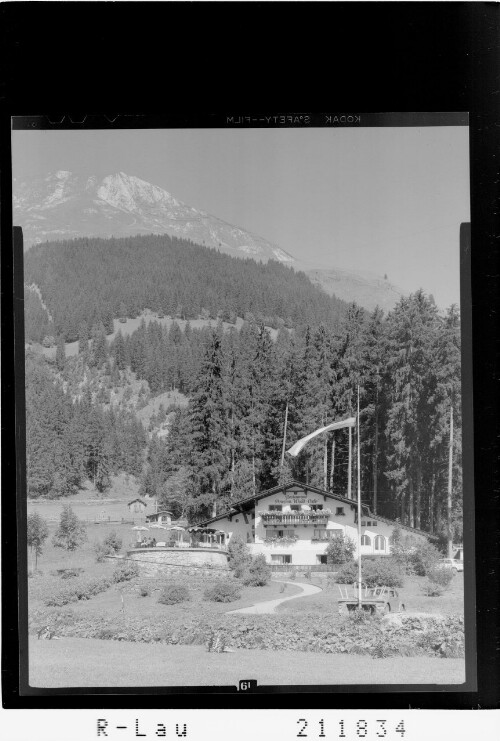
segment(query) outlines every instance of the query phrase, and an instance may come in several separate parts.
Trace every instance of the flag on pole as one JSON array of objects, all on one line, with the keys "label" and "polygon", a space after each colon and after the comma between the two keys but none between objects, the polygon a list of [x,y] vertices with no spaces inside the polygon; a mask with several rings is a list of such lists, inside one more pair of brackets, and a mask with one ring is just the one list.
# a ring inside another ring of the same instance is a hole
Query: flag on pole
[{"label": "flag on pole", "polygon": [[312,439],[321,434],[334,430],[355,426],[355,417],[351,417],[344,420],[332,423],[318,429],[296,442],[287,452],[294,457],[297,456],[304,446]]}]

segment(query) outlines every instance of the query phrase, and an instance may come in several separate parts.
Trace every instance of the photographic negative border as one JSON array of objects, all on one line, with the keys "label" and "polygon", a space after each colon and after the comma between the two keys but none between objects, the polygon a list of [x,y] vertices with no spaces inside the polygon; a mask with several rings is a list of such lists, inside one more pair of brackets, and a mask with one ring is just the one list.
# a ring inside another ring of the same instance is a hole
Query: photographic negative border
[{"label": "photographic negative border", "polygon": [[[445,685],[361,685],[268,687],[259,685],[253,691],[254,695],[274,693],[328,693],[332,696],[362,695],[364,703],[369,696],[391,695],[394,703],[397,696],[418,693],[420,708],[423,696],[428,693],[449,693],[453,695],[476,692],[474,569],[470,562],[465,573],[466,597],[464,606],[466,613],[466,653],[467,679],[465,685]],[[107,116],[66,116],[61,120],[45,116],[13,118],[13,128],[44,129],[119,129],[123,120],[126,128],[178,128],[182,125],[187,128],[229,128],[235,126],[252,127],[253,115],[231,114],[221,116],[125,116],[113,116],[111,122]],[[464,473],[464,491],[473,492],[472,396],[470,392],[472,377],[472,350],[471,346],[472,310],[470,263],[472,257],[468,225],[462,225],[460,234],[461,248],[462,381]],[[306,126],[358,125],[357,117],[366,125],[414,125],[466,125],[467,114],[428,113],[398,114],[347,114],[343,113],[277,114],[271,113],[258,116],[260,126],[269,126],[269,120],[281,127]],[[29,688],[25,680],[27,664],[27,652],[22,633],[27,634],[26,597],[20,584],[21,693],[25,696],[47,696],[132,695],[142,697],[150,694],[183,695],[223,694],[236,692],[236,688],[179,687],[165,688],[89,688],[39,689]],[[24,383],[24,332],[22,312],[18,310],[15,314],[16,354],[16,427],[18,451],[23,449],[22,431],[25,426],[23,389]],[[14,246],[15,305],[20,306],[23,301],[22,256],[21,232],[16,228]],[[464,519],[469,527],[464,533],[464,548],[469,559],[474,550],[474,497],[469,494],[464,499]],[[21,462],[24,451],[16,456],[19,492],[25,490],[25,465]],[[25,543],[21,537],[18,541],[18,562],[21,573],[27,568]],[[18,522],[24,523],[26,516],[25,497],[19,497],[17,505]],[[353,121],[339,119],[352,117]]]}]

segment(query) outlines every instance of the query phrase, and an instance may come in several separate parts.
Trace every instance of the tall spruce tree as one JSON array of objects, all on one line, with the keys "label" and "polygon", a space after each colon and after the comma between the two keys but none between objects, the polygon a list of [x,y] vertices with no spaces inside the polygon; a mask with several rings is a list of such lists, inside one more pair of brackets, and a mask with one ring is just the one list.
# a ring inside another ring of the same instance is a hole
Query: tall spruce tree
[{"label": "tall spruce tree", "polygon": [[429,370],[432,366],[432,339],[438,328],[439,320],[435,304],[428,299],[421,290],[407,298],[402,298],[388,318],[388,359],[387,368],[391,383],[388,393],[388,408],[387,433],[390,443],[386,475],[392,486],[397,500],[401,521],[411,526],[421,527],[421,502],[424,467],[429,452],[429,416],[432,410],[429,389]]},{"label": "tall spruce tree", "polygon": [[64,369],[66,361],[65,344],[64,338],[61,334],[58,339],[55,359],[58,370],[62,372]]},{"label": "tall spruce tree", "polygon": [[222,493],[222,486],[225,476],[228,458],[227,421],[227,409],[223,377],[224,361],[221,345],[221,333],[218,329],[213,331],[207,346],[199,377],[198,386],[190,401],[189,410],[192,440],[191,449],[191,466],[196,490],[200,492],[199,501],[202,509],[207,510],[207,504],[216,512],[217,502]]}]

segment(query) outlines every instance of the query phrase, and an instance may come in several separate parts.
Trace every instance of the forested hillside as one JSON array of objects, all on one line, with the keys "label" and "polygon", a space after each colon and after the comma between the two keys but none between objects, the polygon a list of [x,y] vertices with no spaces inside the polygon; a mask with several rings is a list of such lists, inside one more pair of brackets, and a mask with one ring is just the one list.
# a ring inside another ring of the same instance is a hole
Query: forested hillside
[{"label": "forested hillside", "polygon": [[[141,492],[156,495],[167,507],[196,521],[227,508],[231,502],[275,485],[290,476],[347,495],[348,436],[345,429],[310,444],[296,460],[281,462],[285,414],[288,409],[287,446],[319,426],[355,413],[357,384],[361,390],[361,484],[363,501],[378,513],[432,532],[442,532],[446,516],[450,411],[453,406],[456,433],[453,452],[453,497],[455,537],[461,536],[461,496],[460,318],[455,306],[443,314],[422,291],[401,300],[386,317],[379,309],[370,314],[355,304],[345,305],[315,289],[304,275],[277,264],[242,261],[163,236],[118,240],[79,240],[66,244],[35,246],[27,255],[27,281],[39,287],[45,308],[36,291],[28,291],[28,308],[42,333],[53,327],[59,341],[54,362],[27,354],[28,471],[30,495],[56,497],[76,491],[88,477],[104,492],[111,472],[127,471],[140,477]],[[137,315],[144,307],[187,318],[204,314],[220,318],[216,328],[143,321],[134,333],[107,341],[108,323],[117,315]],[[170,409],[160,408],[143,427],[137,416],[151,398],[175,390],[185,402]],[[65,358],[64,337],[79,340],[77,357]],[[222,319],[246,316],[242,327],[223,330]],[[274,340],[265,325],[274,322],[279,329]]]},{"label": "forested hillside", "polygon": [[353,305],[338,330],[333,331],[321,324],[292,333],[282,328],[274,344],[264,327],[246,323],[240,332],[223,333],[221,329],[166,336],[158,326],[143,327],[125,343],[116,340],[111,350],[123,365],[130,361],[137,375],[161,389],[175,384],[189,395],[189,408],[177,410],[167,439],[151,442],[142,491],[157,494],[169,507],[189,513],[194,519],[211,513],[214,503],[218,513],[233,500],[276,485],[281,478],[294,477],[345,495],[347,490],[347,430],[336,432],[328,442],[321,438],[307,446],[298,459],[280,468],[285,412],[288,404],[287,445],[321,425],[355,413],[357,383],[361,390],[361,479],[363,500],[379,513],[433,532],[441,530],[445,519],[450,410],[453,405],[456,430],[454,449],[454,501],[457,538],[461,527],[460,323],[455,307],[440,316],[433,301],[420,292],[401,302],[385,319],[379,310],[370,315]]},{"label": "forested hillside", "polygon": [[[149,398],[175,389],[188,397],[188,405],[157,412],[159,417],[151,420],[145,467],[139,464],[139,450],[146,451],[145,442],[136,431],[137,454],[124,470],[141,471],[141,492],[156,495],[167,506],[196,520],[227,507],[230,502],[275,485],[281,478],[293,477],[345,495],[347,491],[348,438],[346,429],[311,443],[296,460],[281,462],[285,412],[288,405],[287,446],[324,423],[355,414],[357,384],[361,390],[361,479],[363,500],[378,513],[433,532],[441,530],[445,521],[450,410],[453,405],[455,425],[453,489],[456,535],[460,538],[461,502],[460,320],[455,306],[442,316],[431,299],[420,292],[402,301],[386,318],[379,310],[369,314],[352,304],[338,329],[333,330],[320,323],[293,332],[281,327],[274,342],[264,326],[251,321],[224,333],[222,327],[183,330],[174,322],[168,330],[152,321],[125,339],[119,334],[107,344],[103,327],[90,342],[81,343],[79,357],[66,359],[61,348],[55,365],[66,389],[66,396],[53,380],[44,397],[28,375],[28,408],[32,426],[44,409],[44,424],[55,428],[51,434],[66,442],[81,429],[88,429],[89,401],[69,402],[76,398],[81,378],[101,378],[102,388],[92,393],[94,412],[104,425],[132,425],[132,416]],[[94,472],[94,461],[106,459],[107,469],[125,466],[124,459],[102,444],[99,454],[84,452],[79,471]],[[120,389],[131,372],[143,385],[138,396],[117,415],[115,405],[133,395]],[[160,438],[153,433],[165,420],[168,411],[168,435]],[[33,477],[36,466],[31,463],[31,494],[41,490]],[[28,445],[34,461],[45,448]],[[61,416],[73,434],[62,433]],[[64,412],[53,414],[60,405]]]},{"label": "forested hillside", "polygon": [[90,479],[98,491],[103,492],[109,487],[111,474],[122,471],[135,475],[141,475],[146,436],[142,425],[130,411],[113,409],[110,405],[103,404],[89,389],[76,398],[65,389],[66,384],[43,359],[31,353],[26,354],[26,442],[28,493],[31,497],[56,498],[74,493],[80,489],[86,479]]},{"label": "forested hillside", "polygon": [[[89,330],[102,322],[108,334],[113,331],[113,318],[124,316],[135,317],[145,308],[186,319],[202,316],[232,320],[250,313],[269,326],[324,323],[328,326],[336,326],[347,305],[314,286],[306,275],[273,261],[263,263],[235,258],[181,239],[151,235],[121,239],[77,239],[67,242],[47,243],[34,246],[25,254],[25,282],[37,286],[52,317],[55,336],[61,335],[69,342],[78,340],[83,322]],[[26,306],[26,337],[33,341],[42,342],[44,329],[38,306],[31,301]]]}]

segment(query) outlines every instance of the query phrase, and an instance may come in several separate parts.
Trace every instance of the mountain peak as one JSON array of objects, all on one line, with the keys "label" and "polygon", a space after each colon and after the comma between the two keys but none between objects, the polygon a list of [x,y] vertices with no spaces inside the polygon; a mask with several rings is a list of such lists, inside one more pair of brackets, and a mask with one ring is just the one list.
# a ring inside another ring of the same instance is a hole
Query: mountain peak
[{"label": "mountain peak", "polygon": [[94,175],[83,175],[65,170],[60,170],[45,177],[24,182],[13,179],[14,222],[23,228],[26,248],[44,241],[68,240],[80,237],[126,237],[148,234],[164,234],[185,239],[236,257],[253,259],[264,262],[271,260],[302,270],[322,289],[347,301],[354,300],[369,309],[378,304],[386,309],[392,308],[399,294],[396,289],[377,278],[376,280],[332,269],[315,270],[297,260],[278,245],[252,233],[184,203],[162,188],[138,177],[121,171],[101,177]]},{"label": "mountain peak", "polygon": [[294,265],[295,259],[279,247],[261,237],[186,204],[176,198],[167,191],[136,176],[120,171],[100,178],[94,175],[84,176],[63,170],[28,183],[14,180],[14,220],[24,228],[26,247],[47,240],[59,240],[85,236],[107,237],[151,233],[181,237],[235,256],[248,257],[263,261],[274,260]]}]

